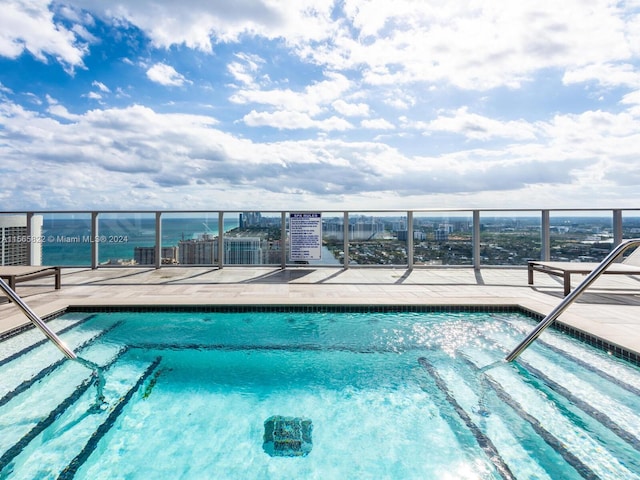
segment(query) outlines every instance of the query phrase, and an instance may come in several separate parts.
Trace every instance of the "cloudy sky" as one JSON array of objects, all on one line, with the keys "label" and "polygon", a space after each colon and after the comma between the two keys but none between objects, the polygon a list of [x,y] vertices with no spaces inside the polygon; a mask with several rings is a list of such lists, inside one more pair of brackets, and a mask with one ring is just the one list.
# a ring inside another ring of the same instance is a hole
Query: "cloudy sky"
[{"label": "cloudy sky", "polygon": [[640,207],[640,0],[539,0],[531,3],[506,0],[111,0],[0,0],[0,210],[49,209],[347,209]]}]

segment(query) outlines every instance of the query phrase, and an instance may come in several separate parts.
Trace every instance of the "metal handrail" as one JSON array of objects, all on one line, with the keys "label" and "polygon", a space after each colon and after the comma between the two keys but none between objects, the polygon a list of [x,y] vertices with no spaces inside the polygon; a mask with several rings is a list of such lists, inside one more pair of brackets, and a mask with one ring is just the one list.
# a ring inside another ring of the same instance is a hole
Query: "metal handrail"
[{"label": "metal handrail", "polygon": [[16,304],[34,325],[38,327],[56,346],[69,360],[77,360],[77,356],[43,321],[40,317],[31,310],[17,294],[4,280],[0,278],[0,288],[5,292],[12,302]]},{"label": "metal handrail", "polygon": [[104,398],[103,391],[105,383],[104,374],[101,367],[92,361],[77,356],[43,321],[18,295],[1,277],[0,280],[0,290],[3,290],[7,295],[23,312],[33,324],[41,330],[44,334],[69,360],[73,360],[91,370],[97,387],[95,403],[89,411],[94,412],[101,411],[104,404]]},{"label": "metal handrail", "polygon": [[570,294],[566,296],[560,304],[540,322],[534,329],[504,360],[510,362],[516,359],[532,342],[536,340],[541,333],[561,314],[582,294],[584,290],[594,282],[614,261],[628,249],[640,245],[640,238],[624,241],[611,251],[607,257],[588,275],[583,282],[576,287]]}]

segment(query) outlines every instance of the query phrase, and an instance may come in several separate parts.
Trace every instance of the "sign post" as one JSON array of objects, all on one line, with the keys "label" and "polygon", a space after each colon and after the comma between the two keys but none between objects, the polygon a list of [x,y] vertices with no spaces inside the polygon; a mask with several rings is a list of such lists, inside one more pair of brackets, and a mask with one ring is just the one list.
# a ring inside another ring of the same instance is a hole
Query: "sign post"
[{"label": "sign post", "polygon": [[322,248],[322,226],[321,213],[290,213],[289,223],[290,233],[289,243],[290,247],[290,257],[291,261],[299,261],[320,260]]}]

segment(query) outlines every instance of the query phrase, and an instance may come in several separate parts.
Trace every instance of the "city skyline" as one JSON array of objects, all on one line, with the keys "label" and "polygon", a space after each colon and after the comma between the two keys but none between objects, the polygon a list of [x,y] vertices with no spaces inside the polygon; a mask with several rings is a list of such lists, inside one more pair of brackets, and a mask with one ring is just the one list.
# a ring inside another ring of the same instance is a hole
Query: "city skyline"
[{"label": "city skyline", "polygon": [[0,199],[5,210],[170,208],[351,210],[379,208],[633,208],[640,200],[640,162],[637,149],[640,137],[640,3],[604,1],[537,2],[531,5],[504,2],[366,1],[362,0],[282,2],[254,0],[232,3],[116,0],[107,4],[82,0],[45,1],[4,0],[0,30]]}]

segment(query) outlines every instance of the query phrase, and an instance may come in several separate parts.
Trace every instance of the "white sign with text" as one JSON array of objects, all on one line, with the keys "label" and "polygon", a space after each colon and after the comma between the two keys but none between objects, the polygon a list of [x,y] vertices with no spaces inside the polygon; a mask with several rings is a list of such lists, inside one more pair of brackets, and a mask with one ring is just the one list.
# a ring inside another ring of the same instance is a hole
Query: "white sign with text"
[{"label": "white sign with text", "polygon": [[322,226],[321,213],[290,213],[289,221],[290,235],[289,241],[290,245],[290,260],[295,261],[320,260],[322,247]]}]

